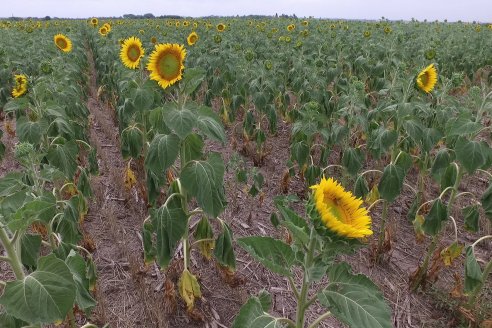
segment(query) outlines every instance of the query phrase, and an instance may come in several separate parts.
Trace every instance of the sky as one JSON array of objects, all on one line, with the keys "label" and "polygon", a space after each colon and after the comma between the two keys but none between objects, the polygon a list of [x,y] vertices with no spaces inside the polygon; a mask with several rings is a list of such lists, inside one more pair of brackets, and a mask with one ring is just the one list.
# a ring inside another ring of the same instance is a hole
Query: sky
[{"label": "sky", "polygon": [[394,20],[415,18],[419,20],[428,20],[469,21],[492,22],[492,0],[232,0],[226,1],[210,0],[65,0],[2,0],[9,4],[0,6],[0,17],[42,17],[49,16],[53,17],[82,18],[108,16],[121,16],[125,14],[140,14],[151,13],[156,16],[163,15],[177,15],[189,17],[196,17],[212,15],[228,16],[256,14],[265,15],[286,14],[301,17],[359,19],[379,19],[383,16],[389,19]]}]

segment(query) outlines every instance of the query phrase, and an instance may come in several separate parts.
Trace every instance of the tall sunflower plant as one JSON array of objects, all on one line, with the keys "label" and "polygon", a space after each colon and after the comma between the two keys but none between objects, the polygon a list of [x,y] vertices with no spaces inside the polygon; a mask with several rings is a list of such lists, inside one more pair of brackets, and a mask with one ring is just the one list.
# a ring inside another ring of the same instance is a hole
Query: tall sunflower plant
[{"label": "tall sunflower plant", "polygon": [[[195,300],[201,297],[200,287],[196,277],[191,273],[190,252],[195,246],[208,261],[213,256],[222,270],[232,275],[235,269],[235,258],[232,246],[232,233],[227,223],[219,218],[226,205],[223,182],[225,169],[221,154],[214,152],[205,152],[204,147],[206,138],[222,143],[226,143],[226,135],[219,118],[212,109],[193,100],[196,92],[205,78],[205,71],[198,68],[185,68],[186,49],[182,44],[156,44],[145,65],[150,77],[134,94],[133,99],[126,99],[124,103],[131,103],[134,111],[142,113],[140,121],[127,126],[122,132],[122,149],[124,156],[136,158],[143,157],[146,176],[147,196],[150,206],[150,214],[143,224],[144,257],[147,264],[155,261],[162,269],[169,268],[179,244],[183,247],[183,271],[178,282],[178,290],[189,311],[193,311]],[[137,54],[141,47],[137,40],[131,39],[134,50],[125,42],[121,51],[123,63],[130,68],[125,61],[137,58],[143,51]],[[149,86],[154,80],[159,88],[155,89]],[[166,283],[174,284],[170,279],[166,277]],[[214,237],[214,231],[219,231],[218,235]],[[166,193],[161,192],[168,185]]]},{"label": "tall sunflower plant", "polygon": [[[274,316],[269,313],[272,302],[271,297],[266,291],[262,291],[256,296],[251,297],[241,309],[233,324],[232,328],[249,327],[288,327],[303,328],[307,325],[311,328],[317,327],[327,318],[334,317],[351,327],[392,327],[390,310],[381,292],[369,278],[361,274],[354,274],[348,263],[341,261],[336,257],[342,254],[349,254],[364,246],[365,238],[372,235],[371,220],[367,209],[362,206],[362,200],[355,197],[334,179],[323,177],[318,184],[311,186],[312,193],[305,205],[306,219],[299,215],[288,206],[293,197],[282,197],[275,200],[278,213],[273,214],[272,221],[276,227],[282,226],[287,229],[291,235],[287,242],[270,237],[256,236],[238,238],[238,244],[265,267],[288,280],[293,297],[298,305],[292,318]],[[316,301],[326,310],[311,323],[306,322],[306,313]],[[296,279],[301,272],[301,280]]]}]

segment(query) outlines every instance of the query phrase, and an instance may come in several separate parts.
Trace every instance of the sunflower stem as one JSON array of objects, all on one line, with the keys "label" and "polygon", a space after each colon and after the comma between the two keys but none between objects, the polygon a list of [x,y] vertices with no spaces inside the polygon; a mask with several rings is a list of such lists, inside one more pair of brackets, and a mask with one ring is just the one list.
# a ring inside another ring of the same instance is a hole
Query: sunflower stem
[{"label": "sunflower stem", "polygon": [[25,275],[23,269],[20,257],[14,246],[13,240],[10,240],[7,234],[7,232],[3,226],[0,230],[0,242],[3,246],[6,252],[7,256],[10,260],[9,262],[15,275],[18,280],[24,279]]},{"label": "sunflower stem", "polygon": [[304,267],[304,273],[302,286],[298,302],[297,301],[296,322],[296,328],[303,328],[305,320],[306,300],[310,284],[308,276],[308,270],[312,264],[314,251],[316,243],[315,231],[313,226],[310,233],[310,239],[308,247],[308,251],[305,258]]},{"label": "sunflower stem", "polygon": [[376,252],[376,256],[377,262],[379,262],[381,258],[380,258],[385,238],[385,231],[387,218],[388,210],[388,202],[384,200],[383,204],[381,228],[379,235],[378,242],[378,244]]}]

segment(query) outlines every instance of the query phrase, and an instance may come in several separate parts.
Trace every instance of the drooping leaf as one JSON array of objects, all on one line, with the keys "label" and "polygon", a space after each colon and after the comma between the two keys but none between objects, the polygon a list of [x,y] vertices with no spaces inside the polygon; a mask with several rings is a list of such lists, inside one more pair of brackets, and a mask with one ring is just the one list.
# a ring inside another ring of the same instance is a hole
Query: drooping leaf
[{"label": "drooping leaf", "polygon": [[201,292],[200,287],[196,278],[196,277],[187,270],[184,270],[178,282],[178,288],[180,295],[185,302],[187,306],[188,312],[194,308],[195,298],[201,298]]},{"label": "drooping leaf", "polygon": [[425,220],[422,226],[423,230],[427,235],[434,236],[440,232],[442,228],[442,222],[448,219],[447,207],[443,203],[439,198],[434,201],[431,209],[429,213],[425,216]]},{"label": "drooping leaf", "polygon": [[173,204],[169,204],[166,206],[161,206],[157,211],[153,212],[153,223],[154,221],[157,236],[156,237],[157,263],[162,267],[167,267],[174,256],[174,253],[177,245],[187,228],[188,218],[183,210],[181,206],[169,206]]},{"label": "drooping leaf", "polygon": [[465,274],[464,292],[469,293],[473,291],[482,284],[483,280],[482,272],[480,267],[477,261],[472,247],[468,246],[465,250],[466,255],[465,262],[465,271],[464,276]]},{"label": "drooping leaf", "polygon": [[363,160],[363,154],[361,150],[360,149],[348,148],[343,151],[342,164],[347,170],[347,172],[351,175],[356,175],[361,168],[362,168]]},{"label": "drooping leaf", "polygon": [[21,258],[22,264],[30,268],[35,269],[38,259],[40,250],[41,242],[41,236],[39,235],[24,234],[21,239]]},{"label": "drooping leaf", "polygon": [[470,206],[463,208],[462,211],[464,219],[465,229],[472,232],[478,232],[479,226],[479,214],[478,205],[470,205]]},{"label": "drooping leaf", "polygon": [[233,236],[232,232],[227,224],[223,222],[222,227],[223,231],[217,238],[215,242],[215,246],[214,255],[220,264],[234,271],[236,267],[236,263],[233,246],[232,244]]},{"label": "drooping leaf", "polygon": [[127,159],[131,157],[135,159],[139,157],[143,147],[144,143],[144,136],[142,131],[136,126],[130,126],[124,130],[121,134],[121,150],[123,159]]},{"label": "drooping leaf", "polygon": [[485,164],[486,160],[482,151],[482,147],[480,143],[476,141],[468,141],[467,139],[460,137],[456,143],[455,149],[457,160],[463,165],[467,172],[471,174],[478,168]]},{"label": "drooping leaf", "polygon": [[149,147],[145,161],[145,167],[157,175],[162,174],[166,170],[174,163],[177,158],[179,151],[179,147],[180,141],[179,137],[175,134],[164,135],[162,134],[157,134],[153,139],[149,146]]},{"label": "drooping leaf", "polygon": [[384,168],[383,175],[378,186],[379,195],[384,199],[390,203],[394,201],[396,197],[400,194],[402,189],[405,176],[404,170],[400,167],[393,164],[390,164]]},{"label": "drooping leaf", "polygon": [[168,127],[175,132],[175,133],[180,139],[184,139],[192,130],[195,126],[196,119],[196,115],[191,111],[187,109],[173,109],[164,112],[164,116]]},{"label": "drooping leaf", "polygon": [[89,291],[89,281],[86,276],[86,264],[83,258],[72,250],[66,259],[65,262],[68,267],[72,273],[76,288],[76,292],[75,301],[79,308],[85,311],[89,311],[98,304],[91,295]]},{"label": "drooping leaf", "polygon": [[[197,225],[194,235],[197,244],[201,254],[208,260],[210,260],[212,255],[212,250],[214,249],[215,241],[211,238],[213,238],[213,231],[209,221],[207,217],[202,217],[202,218]],[[232,247],[232,245],[229,246]],[[218,252],[221,253],[223,252]]]},{"label": "drooping leaf", "polygon": [[74,176],[77,169],[77,158],[79,150],[77,144],[74,140],[70,141],[66,141],[62,138],[56,142],[51,144],[46,157],[51,165],[57,168],[62,171],[69,180],[72,180]]}]

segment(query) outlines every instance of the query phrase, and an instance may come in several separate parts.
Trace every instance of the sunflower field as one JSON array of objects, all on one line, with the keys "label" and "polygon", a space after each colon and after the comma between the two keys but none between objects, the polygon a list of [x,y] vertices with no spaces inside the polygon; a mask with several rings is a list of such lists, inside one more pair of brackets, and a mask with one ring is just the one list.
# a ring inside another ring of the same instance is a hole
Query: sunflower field
[{"label": "sunflower field", "polygon": [[471,23],[319,20],[285,18],[141,19],[93,19],[0,21],[0,327],[231,327],[235,328],[326,327],[492,327],[492,311],[492,25]]}]

